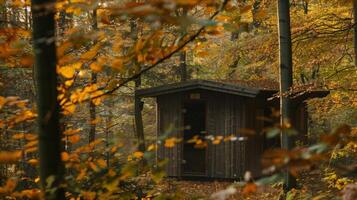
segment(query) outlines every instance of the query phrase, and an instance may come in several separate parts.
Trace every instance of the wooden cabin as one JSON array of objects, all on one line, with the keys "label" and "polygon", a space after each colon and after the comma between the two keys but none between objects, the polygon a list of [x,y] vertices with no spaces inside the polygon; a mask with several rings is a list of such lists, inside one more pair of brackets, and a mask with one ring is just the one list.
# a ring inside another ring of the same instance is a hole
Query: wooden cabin
[{"label": "wooden cabin", "polygon": [[[257,82],[247,81],[229,81],[191,80],[184,82],[170,84],[152,88],[138,90],[136,94],[139,97],[155,97],[157,104],[157,137],[159,146],[157,150],[157,160],[167,159],[166,172],[168,177],[196,177],[209,178],[240,179],[246,171],[250,171],[255,176],[260,176],[262,168],[260,162],[261,156],[265,150],[275,145],[279,145],[279,141],[267,140],[261,133],[263,128],[272,125],[257,118],[265,116],[270,117],[271,108],[279,109],[279,99],[267,100],[278,92],[278,83],[269,81],[261,81]],[[293,99],[294,119],[292,119],[295,129],[299,131],[299,139],[303,141],[307,134],[308,124],[308,119],[305,100],[309,98],[324,97],[329,93],[325,91],[309,91]],[[166,138],[175,138],[184,140],[169,149],[164,144]],[[204,148],[198,148],[198,142],[189,142],[196,136],[208,145]],[[258,134],[245,134],[249,129],[254,131]],[[226,140],[219,141],[222,135]]]}]

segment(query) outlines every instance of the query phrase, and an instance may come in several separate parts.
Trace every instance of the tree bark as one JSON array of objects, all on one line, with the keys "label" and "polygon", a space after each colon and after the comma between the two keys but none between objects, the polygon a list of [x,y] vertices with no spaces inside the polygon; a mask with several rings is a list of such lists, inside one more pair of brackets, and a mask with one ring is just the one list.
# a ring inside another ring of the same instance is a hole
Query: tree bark
[{"label": "tree bark", "polygon": [[[291,123],[292,115],[291,101],[286,94],[292,86],[293,82],[292,75],[292,53],[291,40],[290,19],[290,15],[289,6],[290,8],[289,0],[278,0],[279,39],[280,53],[280,110],[281,114],[280,119],[280,123],[282,128],[281,135],[281,144],[282,148],[290,150],[292,149],[294,144],[293,137],[289,135],[286,128],[284,128],[287,123]],[[285,181],[284,188],[286,191],[291,189],[296,186],[296,181],[294,177],[288,172],[286,172],[285,177]]]},{"label": "tree bark", "polygon": [[354,31],[354,47],[355,59],[355,63],[354,61],[356,68],[357,66],[357,0],[353,0],[353,13],[354,23],[353,21],[354,25],[353,27]]},{"label": "tree bark", "polygon": [[[96,123],[93,123],[96,118],[96,106],[91,100],[90,105],[90,126],[89,139],[89,143],[94,141],[95,140],[96,128]],[[92,15],[92,28],[93,30],[97,30],[98,29],[97,20],[97,9],[94,9]],[[91,84],[96,84],[97,82],[97,74],[94,72],[92,72],[91,75]],[[96,43],[95,41],[94,44]]]},{"label": "tree bark", "polygon": [[[143,122],[142,115],[143,103],[140,98],[136,95],[136,91],[135,93],[134,98],[134,110],[135,126],[135,130],[138,143],[138,151],[144,152],[145,150],[145,140]],[[134,42],[137,40],[138,36],[138,28],[137,23],[133,18],[130,22],[131,34],[131,38]],[[141,76],[140,76],[135,79],[135,90],[139,89],[141,86]]]},{"label": "tree bark", "polygon": [[[63,180],[63,176],[64,168],[61,159],[62,142],[61,141],[61,134],[59,126],[59,104],[57,101],[57,84],[56,63],[55,28],[55,11],[52,7],[48,8],[50,4],[54,4],[56,0],[32,0],[33,26],[33,43],[35,58],[35,76],[37,84],[37,98],[39,146],[40,168],[40,178],[43,191],[44,189],[45,199],[65,199],[64,194],[64,189],[59,187]],[[55,192],[51,193],[47,190],[53,188]],[[52,184],[48,184],[49,180],[54,180]]]},{"label": "tree bark", "polygon": [[[143,103],[140,98],[136,95],[135,94],[134,101],[135,123],[135,129],[138,141],[138,151],[144,152],[145,150],[145,141],[143,124],[142,115]],[[137,90],[141,85],[141,77],[138,77],[135,81],[135,90]]]},{"label": "tree bark", "polygon": [[180,70],[180,81],[183,82],[188,80],[187,68],[186,57],[186,53],[185,51],[181,51],[180,54],[180,66],[179,64]]}]

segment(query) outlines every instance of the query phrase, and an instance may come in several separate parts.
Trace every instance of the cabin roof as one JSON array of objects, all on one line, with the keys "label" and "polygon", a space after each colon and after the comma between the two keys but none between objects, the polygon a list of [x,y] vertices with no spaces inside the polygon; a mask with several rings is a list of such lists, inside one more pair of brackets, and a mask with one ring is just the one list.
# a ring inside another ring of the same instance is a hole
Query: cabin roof
[{"label": "cabin roof", "polygon": [[[218,92],[248,97],[255,97],[259,94],[266,93],[272,94],[279,91],[279,83],[275,81],[269,80],[209,80],[205,80],[197,79],[183,82],[173,83],[155,87],[136,90],[136,94],[140,97],[153,97],[180,92],[182,92],[197,89],[201,89]],[[305,96],[307,96],[310,98],[319,97],[323,97],[329,94],[329,91],[317,89],[311,85],[303,85],[294,88],[294,94]]]}]

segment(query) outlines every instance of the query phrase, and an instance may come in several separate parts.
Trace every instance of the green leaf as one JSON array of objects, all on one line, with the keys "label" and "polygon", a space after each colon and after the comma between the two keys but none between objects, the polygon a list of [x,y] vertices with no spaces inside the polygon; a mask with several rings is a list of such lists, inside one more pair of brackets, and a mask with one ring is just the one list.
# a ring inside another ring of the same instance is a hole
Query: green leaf
[{"label": "green leaf", "polygon": [[271,128],[267,133],[266,137],[270,139],[271,138],[273,138],[280,134],[281,130],[278,128]]},{"label": "green leaf", "polygon": [[279,173],[280,174],[277,174],[264,178],[261,179],[256,182],[259,185],[264,185],[271,184],[275,183],[282,182],[284,178],[283,174]]}]

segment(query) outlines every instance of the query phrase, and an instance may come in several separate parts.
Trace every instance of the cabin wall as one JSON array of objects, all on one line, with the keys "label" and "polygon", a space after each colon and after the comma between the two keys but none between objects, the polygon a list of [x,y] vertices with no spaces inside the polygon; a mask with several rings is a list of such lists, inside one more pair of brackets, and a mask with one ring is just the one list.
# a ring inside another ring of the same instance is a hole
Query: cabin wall
[{"label": "cabin wall", "polygon": [[[193,91],[162,95],[157,98],[158,140],[162,141],[158,148],[157,155],[158,160],[168,159],[166,170],[167,176],[176,177],[182,177],[182,171],[183,147],[183,142],[177,144],[172,148],[168,148],[164,147],[165,138],[183,138],[183,102],[194,97],[206,101],[206,127],[207,135],[211,135],[215,137],[220,136],[227,138],[232,135],[237,137],[247,136],[247,140],[244,141],[238,140],[222,142],[218,144],[212,144],[212,141],[208,141],[206,157],[206,177],[217,178],[239,179],[243,177],[246,171],[252,172],[253,176],[257,177],[261,176],[261,159],[265,149],[265,138],[262,132],[266,125],[263,120],[257,119],[266,115],[266,110],[272,107],[278,108],[279,104],[276,102],[267,102],[265,97],[250,98],[221,93],[202,90],[191,90]],[[300,104],[295,106],[294,124],[301,133],[307,134],[307,114],[305,104]],[[250,135],[243,134],[242,130],[252,129],[256,134]]]},{"label": "cabin wall", "polygon": [[[244,128],[246,123],[245,108],[246,98],[242,97],[225,94],[216,94],[212,92],[207,98],[208,106],[208,111],[207,115],[208,119],[207,129],[208,133],[216,137],[221,136],[228,138],[232,136],[240,137],[239,131]],[[208,157],[209,163],[208,176],[210,177],[225,178],[238,178],[243,175],[245,166],[245,142],[237,140],[231,141],[230,140],[225,142],[223,141],[218,144],[209,143],[208,148]]]},{"label": "cabin wall", "polygon": [[157,156],[157,160],[161,161],[166,159],[168,161],[165,167],[166,172],[167,176],[181,176],[182,150],[182,143],[177,143],[174,147],[170,148],[166,148],[164,145],[166,138],[182,138],[182,118],[181,99],[182,99],[180,94],[171,94],[157,97],[158,130],[157,134],[158,140],[161,143],[158,145]]},{"label": "cabin wall", "polygon": [[250,171],[253,177],[259,177],[262,175],[261,172],[262,171],[261,160],[265,149],[264,148],[265,137],[263,133],[263,129],[265,128],[264,120],[263,122],[262,117],[265,117],[265,110],[267,106],[266,102],[264,98],[255,98],[249,100],[246,105],[246,117],[247,119],[246,128],[255,132],[252,134],[248,135],[246,143],[245,154],[245,171]]}]

